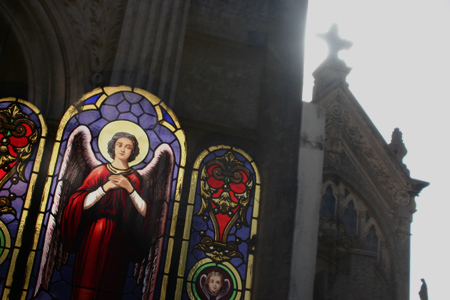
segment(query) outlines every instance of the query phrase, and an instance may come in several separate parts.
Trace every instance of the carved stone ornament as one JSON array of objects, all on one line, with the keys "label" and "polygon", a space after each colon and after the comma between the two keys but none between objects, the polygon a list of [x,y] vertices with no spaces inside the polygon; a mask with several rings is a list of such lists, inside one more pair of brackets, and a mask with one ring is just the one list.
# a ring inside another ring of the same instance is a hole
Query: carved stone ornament
[{"label": "carved stone ornament", "polygon": [[397,237],[401,240],[404,240],[411,235],[410,230],[410,222],[408,219],[400,217],[396,217],[394,223],[395,221]]},{"label": "carved stone ornament", "polygon": [[[393,202],[403,206],[409,205],[411,201],[409,195],[404,190],[401,184],[397,183],[390,169],[387,165],[390,161],[381,156],[373,147],[371,142],[360,129],[362,125],[356,121],[348,108],[344,105],[340,95],[336,95],[336,100],[327,105],[326,124],[326,130],[325,151],[328,162],[335,165],[339,164],[340,157],[344,148],[342,144],[345,139],[349,143],[350,148],[360,155],[364,164],[371,169],[377,180],[388,194]],[[398,162],[392,160],[392,165]]]},{"label": "carved stone ornament", "polygon": [[[91,73],[100,73],[104,71],[107,64],[113,60],[115,51],[120,34],[124,9],[124,1],[90,0],[76,1],[64,0],[63,3],[65,7],[64,11],[68,13],[74,33],[76,37],[90,37],[80,43],[81,50],[88,50],[89,54],[91,69]],[[90,35],[85,33],[90,31]],[[85,48],[85,44],[90,46]]]}]

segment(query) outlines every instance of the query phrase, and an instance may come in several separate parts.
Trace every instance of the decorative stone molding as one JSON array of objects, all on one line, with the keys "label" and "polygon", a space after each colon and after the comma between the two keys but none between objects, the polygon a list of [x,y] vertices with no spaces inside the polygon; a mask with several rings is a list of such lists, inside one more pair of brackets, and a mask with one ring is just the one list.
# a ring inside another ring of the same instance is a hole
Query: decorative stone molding
[{"label": "decorative stone molding", "polygon": [[410,230],[410,220],[401,217],[397,217],[395,218],[396,232],[397,236],[400,240],[404,240],[411,235]]},{"label": "decorative stone molding", "polygon": [[388,145],[390,149],[397,159],[401,164],[402,169],[409,174],[410,174],[410,172],[406,165],[403,163],[403,159],[406,155],[407,154],[407,150],[402,138],[402,132],[398,129],[400,128],[395,128],[392,134],[391,143]]},{"label": "decorative stone molding", "polygon": [[[75,37],[83,39],[79,48],[88,51],[91,72],[95,77],[91,79],[97,81],[102,80],[98,73],[105,71],[105,68],[113,61],[122,25],[125,5],[125,1],[91,0],[74,1],[64,0],[62,2],[64,6],[64,11],[68,14],[68,18],[74,31],[73,33]],[[90,31],[90,35],[85,33]]]},{"label": "decorative stone molding", "polygon": [[[361,164],[366,166],[375,177],[375,179],[389,196],[392,203],[404,206],[410,205],[411,201],[408,192],[404,189],[408,186],[400,182],[400,180],[408,181],[404,174],[398,174],[398,172],[392,171],[392,167],[399,163],[380,153],[372,138],[367,135],[369,134],[363,131],[362,121],[355,118],[354,113],[342,100],[342,96],[337,94],[334,101],[324,102],[327,111],[325,149],[326,157],[330,159],[329,163],[334,163],[338,166],[339,159],[343,154],[344,149],[350,148],[361,160]],[[343,147],[346,142],[349,147]],[[399,176],[404,177],[399,180]]]}]

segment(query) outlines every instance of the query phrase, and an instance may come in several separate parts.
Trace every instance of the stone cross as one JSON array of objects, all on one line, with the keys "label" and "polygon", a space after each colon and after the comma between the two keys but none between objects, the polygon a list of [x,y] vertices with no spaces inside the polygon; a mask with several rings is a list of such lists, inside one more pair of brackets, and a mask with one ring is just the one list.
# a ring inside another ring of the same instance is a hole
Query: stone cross
[{"label": "stone cross", "polygon": [[333,24],[327,33],[318,34],[318,36],[322,38],[327,42],[329,49],[329,58],[338,58],[338,52],[345,49],[349,49],[353,44],[349,41],[341,38],[338,33],[338,26],[335,24]]}]

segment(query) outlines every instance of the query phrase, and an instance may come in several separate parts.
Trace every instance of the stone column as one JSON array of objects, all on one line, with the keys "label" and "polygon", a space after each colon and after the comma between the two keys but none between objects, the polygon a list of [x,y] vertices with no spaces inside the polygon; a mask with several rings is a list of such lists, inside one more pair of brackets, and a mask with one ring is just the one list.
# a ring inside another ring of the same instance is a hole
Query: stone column
[{"label": "stone column", "polygon": [[187,19],[190,0],[179,0],[167,1],[161,0],[149,1],[132,0],[128,2],[119,41],[117,53],[115,59],[111,81],[112,85],[123,84],[141,88],[149,91],[155,94],[171,106],[175,98],[177,81]]},{"label": "stone column", "polygon": [[325,127],[325,115],[324,110],[317,105],[310,103],[303,103],[302,110],[300,148],[298,167],[298,192],[295,219],[291,268],[289,300],[306,299],[313,299],[316,258],[319,226],[319,219],[321,200],[324,143]]}]

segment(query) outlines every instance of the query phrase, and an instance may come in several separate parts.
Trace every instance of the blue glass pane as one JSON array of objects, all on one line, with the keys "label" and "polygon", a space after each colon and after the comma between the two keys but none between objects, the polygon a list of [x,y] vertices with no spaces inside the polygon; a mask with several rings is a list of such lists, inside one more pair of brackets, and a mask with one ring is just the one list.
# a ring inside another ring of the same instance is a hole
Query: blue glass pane
[{"label": "blue glass pane", "polygon": [[91,97],[84,101],[84,104],[94,104],[102,94],[102,93],[98,94],[97,94]]},{"label": "blue glass pane", "polygon": [[170,116],[167,112],[166,110],[161,107],[161,110],[163,114],[163,119],[165,120],[174,126],[175,126],[175,124],[171,117]]}]

